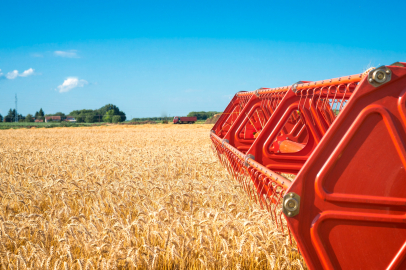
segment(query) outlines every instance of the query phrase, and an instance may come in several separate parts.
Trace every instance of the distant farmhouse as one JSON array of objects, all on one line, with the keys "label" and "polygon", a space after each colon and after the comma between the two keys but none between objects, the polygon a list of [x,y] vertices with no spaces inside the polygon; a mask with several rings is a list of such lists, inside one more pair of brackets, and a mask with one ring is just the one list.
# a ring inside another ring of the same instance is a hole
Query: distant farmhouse
[{"label": "distant farmhouse", "polygon": [[61,116],[45,116],[45,122],[60,121],[61,121]]},{"label": "distant farmhouse", "polygon": [[74,117],[70,116],[63,117],[59,116],[45,116],[45,122],[59,121],[57,122],[63,121],[72,122],[76,122],[76,119]]},{"label": "distant farmhouse", "polygon": [[70,116],[66,116],[66,119],[64,121],[72,122],[76,122],[76,119],[74,117]]}]

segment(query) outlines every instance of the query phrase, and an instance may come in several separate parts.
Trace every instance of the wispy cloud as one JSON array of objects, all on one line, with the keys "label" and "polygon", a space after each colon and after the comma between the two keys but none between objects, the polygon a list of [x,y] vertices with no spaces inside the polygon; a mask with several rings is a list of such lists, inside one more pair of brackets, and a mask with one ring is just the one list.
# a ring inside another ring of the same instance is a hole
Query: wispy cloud
[{"label": "wispy cloud", "polygon": [[[12,80],[18,77],[18,76],[22,77],[26,77],[32,75],[33,75],[35,70],[31,68],[28,68],[30,69],[24,71],[21,73],[18,72],[18,70],[14,70],[9,72],[5,75],[6,78]],[[1,68],[0,71],[0,76],[4,75],[1,72]]]},{"label": "wispy cloud", "polygon": [[19,76],[24,77],[30,76],[30,75],[34,74],[34,69],[30,68],[29,69],[24,71],[24,72],[19,75]]},{"label": "wispy cloud", "polygon": [[9,72],[6,74],[6,78],[9,79],[13,79],[17,78],[18,74],[18,70],[14,70],[14,71]]},{"label": "wispy cloud", "polygon": [[54,55],[56,56],[68,58],[80,58],[77,54],[77,50],[70,50],[66,51],[54,51]]},{"label": "wispy cloud", "polygon": [[77,87],[83,87],[83,86],[88,84],[87,80],[81,79],[80,80],[76,77],[68,77],[62,84],[57,87],[57,88],[61,94],[62,93],[67,92]]}]

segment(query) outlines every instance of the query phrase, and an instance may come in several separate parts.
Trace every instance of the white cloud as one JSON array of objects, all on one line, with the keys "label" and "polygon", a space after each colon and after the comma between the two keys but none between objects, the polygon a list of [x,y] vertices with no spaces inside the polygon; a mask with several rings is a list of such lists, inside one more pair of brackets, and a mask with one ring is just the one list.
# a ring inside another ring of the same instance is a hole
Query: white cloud
[{"label": "white cloud", "polygon": [[0,77],[4,74],[1,72],[1,68],[0,70]]},{"label": "white cloud", "polygon": [[[17,78],[18,76],[22,77],[26,77],[32,75],[33,75],[35,70],[31,68],[28,68],[30,69],[24,71],[23,73],[19,73],[18,70],[16,70],[9,72],[6,74],[6,78],[11,80]],[[1,73],[1,68],[0,70],[0,75],[1,77],[3,73]]]},{"label": "white cloud", "polygon": [[24,72],[19,75],[19,76],[24,77],[26,77],[33,74],[34,73],[34,69],[30,68],[29,69],[24,71]]},{"label": "white cloud", "polygon": [[6,78],[9,79],[15,79],[18,75],[18,70],[14,70],[14,71],[9,72],[6,74]]},{"label": "white cloud", "polygon": [[81,79],[80,80],[76,77],[69,77],[65,80],[64,80],[63,84],[62,84],[57,87],[60,93],[68,92],[74,88],[79,87],[83,87],[83,86],[88,84],[89,83],[85,80]]},{"label": "white cloud", "polygon": [[69,58],[79,58],[78,54],[77,56],[77,51],[75,50],[69,50],[67,51],[55,51],[54,54],[56,56],[64,57]]}]

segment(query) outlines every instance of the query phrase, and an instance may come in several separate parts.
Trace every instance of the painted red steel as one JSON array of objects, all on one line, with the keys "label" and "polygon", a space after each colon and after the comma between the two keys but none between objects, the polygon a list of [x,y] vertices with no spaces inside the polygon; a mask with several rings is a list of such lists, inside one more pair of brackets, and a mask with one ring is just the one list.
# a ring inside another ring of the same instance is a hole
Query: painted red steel
[{"label": "painted red steel", "polygon": [[[406,269],[406,162],[406,62],[381,68],[391,77],[380,86],[373,83],[374,70],[367,73],[314,82],[300,82],[292,86],[275,88],[262,88],[252,92],[237,93],[212,129],[211,138],[220,160],[251,197],[271,213],[271,217],[282,230],[293,234],[294,238],[310,269]],[[283,196],[293,193],[300,196],[299,213],[292,217],[281,215]],[[282,175],[282,173],[297,175],[292,182]]]}]

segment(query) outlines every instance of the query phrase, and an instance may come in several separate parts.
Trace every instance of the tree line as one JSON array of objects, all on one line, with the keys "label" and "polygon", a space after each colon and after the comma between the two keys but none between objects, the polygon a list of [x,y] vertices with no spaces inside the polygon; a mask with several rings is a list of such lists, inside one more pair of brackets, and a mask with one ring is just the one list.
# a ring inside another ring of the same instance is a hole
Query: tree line
[{"label": "tree line", "polygon": [[[78,123],[111,122],[114,123],[122,122],[126,120],[126,114],[119,109],[116,105],[111,104],[107,104],[99,109],[94,110],[88,109],[79,110],[75,110],[67,114],[59,112],[52,114],[45,114],[42,108],[33,115],[32,114],[28,114],[24,116],[20,114],[17,115],[18,122],[33,122],[36,120],[41,120],[45,121],[45,117],[50,116],[60,116],[62,120],[69,116],[69,117],[73,117],[76,121]],[[14,122],[16,118],[16,113],[15,109],[10,109],[7,115],[3,117],[0,113],[0,122]]]},{"label": "tree line", "polygon": [[204,111],[196,112],[192,111],[186,116],[191,117],[197,116],[197,120],[205,120],[212,117],[216,114],[222,113],[223,112],[210,111],[206,112]]},{"label": "tree line", "polygon": [[142,118],[133,118],[129,121],[131,122],[135,122],[150,121],[157,121],[172,120],[168,117],[144,117]]},{"label": "tree line", "polygon": [[[120,111],[118,107],[112,104],[107,104],[99,109],[93,110],[90,109],[76,110],[73,111],[68,114],[61,112],[50,114],[45,114],[42,108],[38,111],[36,111],[34,115],[28,114],[24,116],[20,114],[17,115],[19,122],[33,122],[36,120],[41,120],[45,121],[45,116],[59,116],[64,119],[69,116],[75,118],[77,123],[111,122],[112,123],[122,122],[126,120],[126,115],[124,112]],[[191,117],[196,116],[198,120],[205,120],[212,117],[216,114],[222,113],[215,111],[202,111],[198,112],[192,111],[186,116]],[[16,113],[15,109],[10,109],[7,115],[3,117],[0,113],[0,122],[14,122],[16,118]],[[131,121],[133,122],[144,121],[154,121],[173,120],[165,116],[161,117],[155,117],[133,118]]]},{"label": "tree line", "polygon": [[[192,117],[196,116],[197,118],[197,120],[205,120],[212,117],[216,114],[222,113],[223,112],[211,111],[204,111],[196,112],[192,111],[186,116],[188,117]],[[150,117],[138,118],[134,118],[130,121],[132,122],[145,121],[161,121],[168,120],[172,121],[173,117],[170,117],[165,116],[161,117]]]}]

